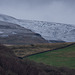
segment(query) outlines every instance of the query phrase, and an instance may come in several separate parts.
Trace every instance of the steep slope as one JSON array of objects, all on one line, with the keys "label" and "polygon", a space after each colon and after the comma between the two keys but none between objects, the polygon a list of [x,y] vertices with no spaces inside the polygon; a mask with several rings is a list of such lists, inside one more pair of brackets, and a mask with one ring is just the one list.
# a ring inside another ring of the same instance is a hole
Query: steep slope
[{"label": "steep slope", "polygon": [[5,44],[26,44],[39,43],[46,43],[47,41],[42,38],[41,35],[38,34],[33,32],[30,30],[20,26],[16,24],[6,22],[0,21],[0,43]]},{"label": "steep slope", "polygon": [[55,23],[51,22],[37,21],[32,21],[24,20],[26,21],[21,20],[21,22],[19,24],[28,29],[30,29],[35,32],[40,34],[41,36],[47,40],[56,40],[60,41],[73,42],[75,41],[75,26],[68,24]]},{"label": "steep slope", "polygon": [[68,24],[56,23],[52,22],[38,21],[24,20],[16,19],[12,17],[4,15],[0,15],[0,20],[4,21],[18,24],[24,27],[33,31],[34,32],[38,33],[44,38],[50,42],[52,42],[50,40],[57,41],[61,41],[64,42],[62,41],[71,42],[75,42],[75,26],[73,25]]}]

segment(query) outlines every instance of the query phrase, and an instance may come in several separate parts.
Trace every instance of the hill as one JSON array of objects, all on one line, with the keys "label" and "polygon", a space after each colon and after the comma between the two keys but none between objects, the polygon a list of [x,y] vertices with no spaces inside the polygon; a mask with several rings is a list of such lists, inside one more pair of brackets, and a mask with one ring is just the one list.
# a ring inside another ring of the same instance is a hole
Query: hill
[{"label": "hill", "polygon": [[20,26],[20,25],[6,22],[0,21],[0,43],[3,44],[10,44],[19,45],[28,44],[41,43],[47,43],[47,41],[43,38],[42,38],[40,34],[35,33],[30,30]]},{"label": "hill", "polygon": [[75,44],[74,44],[70,46],[68,46],[68,47],[55,50],[42,53],[30,56],[26,57],[28,58],[37,62],[38,62],[50,65],[60,67],[64,66],[62,67],[66,66],[64,67],[74,68],[75,70]]},{"label": "hill", "polygon": [[63,68],[59,68],[46,65],[45,65],[41,63],[36,63],[27,59],[23,60],[20,59],[15,56],[11,49],[6,47],[2,45],[0,45],[0,75],[75,75],[75,70],[73,69]]},{"label": "hill", "polygon": [[29,29],[34,32],[40,34],[44,39],[49,41],[50,42],[64,42],[62,41],[69,42],[75,42],[75,25],[67,24],[60,23],[50,22],[42,21],[28,20],[23,20],[17,19],[13,17],[5,15],[0,14],[0,21],[8,22],[12,23],[17,24],[25,28]]},{"label": "hill", "polygon": [[43,44],[37,44],[23,45],[5,45],[8,47],[12,49],[17,57],[25,57],[31,55],[29,56],[34,55],[40,53],[41,53],[54,50],[57,49],[68,46],[74,43],[45,43]]}]

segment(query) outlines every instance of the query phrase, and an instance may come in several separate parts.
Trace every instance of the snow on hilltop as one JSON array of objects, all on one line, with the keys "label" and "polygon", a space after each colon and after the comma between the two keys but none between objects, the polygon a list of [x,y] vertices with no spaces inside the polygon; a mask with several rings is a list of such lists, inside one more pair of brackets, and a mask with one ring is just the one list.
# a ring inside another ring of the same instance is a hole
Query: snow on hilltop
[{"label": "snow on hilltop", "polygon": [[35,32],[40,34],[41,36],[47,40],[60,40],[68,42],[75,42],[75,26],[74,25],[66,24],[58,23],[50,22],[42,21],[38,21],[32,20],[34,21],[30,20],[22,20],[14,18],[10,16],[4,15],[1,14],[0,17],[0,21],[10,22],[13,23],[18,24],[22,26]]}]

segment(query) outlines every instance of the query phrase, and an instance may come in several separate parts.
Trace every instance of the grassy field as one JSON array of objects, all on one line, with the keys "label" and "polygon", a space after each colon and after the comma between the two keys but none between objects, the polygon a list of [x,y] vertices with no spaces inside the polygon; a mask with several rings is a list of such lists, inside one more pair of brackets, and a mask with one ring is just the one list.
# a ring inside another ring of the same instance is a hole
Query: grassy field
[{"label": "grassy field", "polygon": [[11,49],[3,45],[0,45],[0,75],[75,75],[75,69],[63,68],[60,67],[60,68],[52,66],[46,65],[41,63],[37,63],[33,61],[28,60],[30,59],[25,59],[25,60],[17,58],[14,54]]},{"label": "grassy field", "polygon": [[30,60],[34,60],[34,61],[46,64],[59,67],[66,67],[75,69],[75,45],[73,45],[66,48],[62,49],[60,49],[55,51],[51,51],[39,54],[33,55],[26,58],[29,58]]},{"label": "grassy field", "polygon": [[62,47],[66,46],[70,44],[73,44],[71,43],[49,43],[51,44],[47,43],[49,44],[37,44],[23,45],[5,45],[11,48],[14,52],[16,56],[21,57],[28,56],[29,55],[38,53],[50,50]]}]

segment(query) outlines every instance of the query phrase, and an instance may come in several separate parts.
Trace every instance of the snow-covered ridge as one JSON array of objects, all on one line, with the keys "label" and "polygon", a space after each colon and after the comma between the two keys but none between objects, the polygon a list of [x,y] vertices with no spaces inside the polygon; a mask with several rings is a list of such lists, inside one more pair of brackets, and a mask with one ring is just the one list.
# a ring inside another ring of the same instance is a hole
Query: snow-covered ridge
[{"label": "snow-covered ridge", "polygon": [[0,15],[0,21],[3,21],[12,23],[16,23],[17,21],[17,19],[13,17],[7,15],[1,14]]},{"label": "snow-covered ridge", "polygon": [[68,24],[56,23],[52,22],[38,21],[24,20],[17,19],[6,15],[0,15],[0,20],[2,21],[9,22],[21,25],[22,26],[35,32],[40,34],[41,36],[47,40],[61,40],[69,42],[75,42],[75,26],[73,25]]}]

